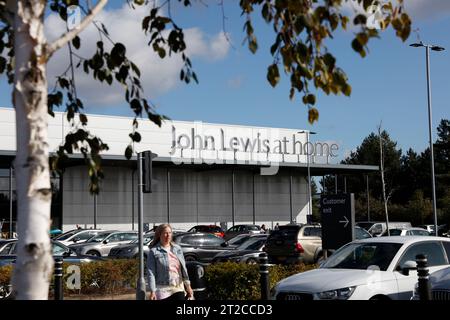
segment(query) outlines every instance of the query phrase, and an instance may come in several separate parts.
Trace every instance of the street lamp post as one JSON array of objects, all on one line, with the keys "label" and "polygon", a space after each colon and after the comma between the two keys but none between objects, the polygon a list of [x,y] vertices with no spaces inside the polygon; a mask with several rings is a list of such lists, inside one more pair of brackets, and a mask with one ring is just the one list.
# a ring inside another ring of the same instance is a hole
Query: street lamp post
[{"label": "street lamp post", "polygon": [[424,47],[426,50],[426,61],[427,83],[428,112],[429,137],[430,150],[431,160],[431,171],[432,189],[432,193],[433,213],[434,221],[435,235],[438,236],[438,227],[437,218],[436,199],[435,182],[434,163],[434,155],[432,133],[432,118],[431,95],[430,65],[429,52],[430,49],[434,51],[442,51],[446,50],[442,47],[434,45],[427,45],[420,42],[418,43],[414,43],[409,46],[414,47]]},{"label": "street lamp post", "polygon": [[312,197],[311,184],[310,165],[309,156],[310,158],[309,149],[309,135],[312,134],[316,134],[316,132],[304,130],[297,132],[300,133],[306,133],[307,142],[306,143],[306,151],[307,165],[308,185],[308,202],[309,200],[308,207],[308,214],[310,219],[312,219]]}]

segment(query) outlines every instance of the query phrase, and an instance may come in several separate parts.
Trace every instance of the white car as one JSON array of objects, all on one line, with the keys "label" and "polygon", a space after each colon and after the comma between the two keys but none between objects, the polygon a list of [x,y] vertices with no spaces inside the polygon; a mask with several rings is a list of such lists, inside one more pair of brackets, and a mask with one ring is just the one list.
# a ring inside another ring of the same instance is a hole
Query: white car
[{"label": "white car", "polygon": [[293,275],[277,283],[271,292],[271,298],[278,300],[373,300],[393,299],[409,300],[413,293],[417,279],[415,256],[422,253],[428,256],[429,273],[448,267],[450,254],[450,239],[437,237],[412,236],[408,237],[393,237],[371,238],[353,241],[339,249],[317,269]]}]

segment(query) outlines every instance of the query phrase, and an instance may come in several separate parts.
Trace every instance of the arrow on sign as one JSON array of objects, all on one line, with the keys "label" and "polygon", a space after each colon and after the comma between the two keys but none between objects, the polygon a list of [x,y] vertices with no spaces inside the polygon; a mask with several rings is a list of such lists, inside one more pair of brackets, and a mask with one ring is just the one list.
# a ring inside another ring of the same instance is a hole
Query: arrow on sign
[{"label": "arrow on sign", "polygon": [[344,228],[348,225],[349,221],[345,215],[344,218],[346,220],[342,220],[338,222],[340,223],[344,223],[344,225],[345,223]]}]

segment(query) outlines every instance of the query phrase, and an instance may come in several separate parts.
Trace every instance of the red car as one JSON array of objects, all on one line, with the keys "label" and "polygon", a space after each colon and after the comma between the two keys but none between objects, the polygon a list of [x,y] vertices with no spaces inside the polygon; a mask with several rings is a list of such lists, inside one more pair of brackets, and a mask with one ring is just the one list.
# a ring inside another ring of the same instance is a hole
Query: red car
[{"label": "red car", "polygon": [[188,230],[188,232],[198,232],[211,233],[219,237],[221,237],[223,238],[225,233],[224,233],[223,229],[219,226],[213,225],[197,225]]}]

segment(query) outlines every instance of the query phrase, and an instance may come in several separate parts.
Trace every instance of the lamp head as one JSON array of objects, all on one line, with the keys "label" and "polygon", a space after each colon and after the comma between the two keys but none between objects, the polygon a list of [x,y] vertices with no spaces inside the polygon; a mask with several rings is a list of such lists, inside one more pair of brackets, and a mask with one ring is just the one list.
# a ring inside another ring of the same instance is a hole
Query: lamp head
[{"label": "lamp head", "polygon": [[423,47],[424,46],[422,42],[418,43],[415,43],[409,45],[412,47]]},{"label": "lamp head", "polygon": [[445,49],[445,48],[438,46],[431,46],[431,50],[436,51],[444,51]]}]

